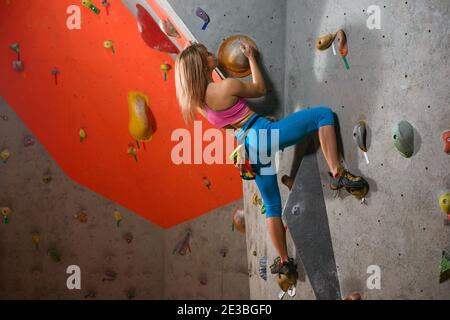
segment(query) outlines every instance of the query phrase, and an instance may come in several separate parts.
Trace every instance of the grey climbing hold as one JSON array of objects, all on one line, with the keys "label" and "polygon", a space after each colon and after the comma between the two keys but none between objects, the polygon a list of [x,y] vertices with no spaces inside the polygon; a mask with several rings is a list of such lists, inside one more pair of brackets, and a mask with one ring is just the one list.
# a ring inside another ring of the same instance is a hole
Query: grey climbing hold
[{"label": "grey climbing hold", "polygon": [[293,215],[297,216],[301,213],[300,206],[298,205],[294,205],[291,211]]},{"label": "grey climbing hold", "polygon": [[405,158],[409,158],[413,156],[414,150],[414,128],[409,122],[405,121],[401,121],[392,131],[392,136],[394,144],[397,149]]},{"label": "grey climbing hold", "polygon": [[261,257],[259,261],[259,274],[262,279],[266,281],[267,281],[267,257]]},{"label": "grey climbing hold", "polygon": [[366,145],[367,134],[366,123],[363,121],[359,121],[357,125],[355,127],[353,133],[354,138],[355,142],[360,149],[364,152],[367,152],[367,143]]}]

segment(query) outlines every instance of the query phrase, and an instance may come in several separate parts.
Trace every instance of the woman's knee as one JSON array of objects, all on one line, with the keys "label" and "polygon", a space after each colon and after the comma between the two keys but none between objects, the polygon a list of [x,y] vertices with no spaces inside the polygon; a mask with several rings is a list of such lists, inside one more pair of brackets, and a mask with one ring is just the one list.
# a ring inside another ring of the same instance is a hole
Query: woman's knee
[{"label": "woman's knee", "polygon": [[319,112],[318,123],[318,128],[320,128],[324,126],[334,126],[336,122],[335,121],[335,115],[331,108],[325,106],[323,107],[318,107],[317,110],[318,114]]}]

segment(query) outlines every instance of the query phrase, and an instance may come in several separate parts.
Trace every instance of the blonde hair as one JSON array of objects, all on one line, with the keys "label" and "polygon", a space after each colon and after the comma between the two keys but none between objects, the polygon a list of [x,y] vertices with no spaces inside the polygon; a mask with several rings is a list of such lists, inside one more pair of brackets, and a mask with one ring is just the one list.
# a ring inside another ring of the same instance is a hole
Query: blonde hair
[{"label": "blonde hair", "polygon": [[193,44],[185,49],[178,57],[175,64],[175,77],[176,93],[182,115],[185,122],[189,125],[196,119],[197,113],[197,107],[203,108],[204,101],[206,90],[208,83],[208,52],[205,46],[200,44]]}]

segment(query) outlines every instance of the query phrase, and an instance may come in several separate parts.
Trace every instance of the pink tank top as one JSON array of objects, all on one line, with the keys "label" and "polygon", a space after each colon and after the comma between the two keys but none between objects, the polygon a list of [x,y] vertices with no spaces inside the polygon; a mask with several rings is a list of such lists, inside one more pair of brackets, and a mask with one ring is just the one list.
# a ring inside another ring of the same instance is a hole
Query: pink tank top
[{"label": "pink tank top", "polygon": [[222,128],[235,122],[241,118],[250,110],[246,101],[244,98],[239,98],[236,104],[229,108],[225,110],[221,111],[216,111],[210,108],[205,104],[205,109],[207,114],[207,118],[210,123],[217,128]]}]

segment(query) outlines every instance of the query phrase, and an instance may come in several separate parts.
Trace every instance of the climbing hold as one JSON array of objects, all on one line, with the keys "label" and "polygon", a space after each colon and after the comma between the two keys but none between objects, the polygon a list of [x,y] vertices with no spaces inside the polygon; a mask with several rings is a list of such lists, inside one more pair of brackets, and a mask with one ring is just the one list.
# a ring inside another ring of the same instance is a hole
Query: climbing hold
[{"label": "climbing hold", "polygon": [[7,149],[3,150],[0,154],[0,158],[4,163],[8,163],[7,162],[11,155],[10,151]]},{"label": "climbing hold", "polygon": [[445,131],[441,135],[444,146],[444,152],[448,154],[450,154],[450,129]]},{"label": "climbing hold", "polygon": [[226,247],[222,247],[220,251],[221,256],[224,258],[226,257],[228,253],[228,249]]},{"label": "climbing hold", "polygon": [[89,290],[91,291],[88,291],[84,297],[86,299],[91,298],[95,298],[97,297],[97,293],[95,291]]},{"label": "climbing hold", "polygon": [[185,236],[176,246],[172,252],[172,254],[178,253],[176,254],[180,255],[185,256],[188,249],[190,253],[191,251],[191,243],[190,245],[191,239],[191,232],[192,231],[188,230]]},{"label": "climbing hold", "polygon": [[354,292],[350,294],[343,299],[344,300],[362,300],[360,293],[356,292]]},{"label": "climbing hold", "polygon": [[130,289],[126,291],[126,295],[129,300],[131,300],[135,298],[136,296],[136,294],[135,289]]},{"label": "climbing hold", "polygon": [[392,135],[394,142],[395,146],[401,154],[403,156],[406,158],[412,157],[414,150],[414,128],[409,122],[405,121],[401,121],[392,131]]},{"label": "climbing hold", "polygon": [[199,277],[199,281],[201,285],[206,286],[208,282],[207,275],[204,273],[202,273]]},{"label": "climbing hold", "polygon": [[13,69],[16,71],[20,72],[24,70],[24,64],[22,60],[21,62],[20,55],[20,45],[17,43],[16,43],[9,46],[11,50],[12,50],[17,53],[17,60],[13,61]]},{"label": "climbing hold", "polygon": [[135,162],[138,162],[137,155],[137,151],[134,147],[134,146],[131,145],[128,149],[127,153],[130,155],[132,155],[134,158]]},{"label": "climbing hold", "polygon": [[211,184],[210,180],[207,177],[203,177],[203,184],[209,191],[211,188]]},{"label": "climbing hold", "polygon": [[87,213],[84,211],[82,211],[80,212],[74,216],[74,219],[79,221],[81,223],[87,223],[88,217]]},{"label": "climbing hold", "polygon": [[255,256],[256,258],[257,254],[256,250],[255,249],[253,252],[253,256]]},{"label": "climbing hold", "polygon": [[295,297],[296,293],[296,288],[294,285],[292,286],[288,289],[288,292],[287,292],[290,297]]},{"label": "climbing hold", "polygon": [[83,142],[86,138],[87,140],[87,134],[85,130],[84,129],[80,129],[79,133],[80,141],[81,142]]},{"label": "climbing hold", "polygon": [[241,48],[242,42],[245,42],[256,48],[257,48],[256,44],[253,40],[246,36],[242,35],[234,35],[222,41],[219,48],[218,55],[218,65],[232,77],[241,78],[247,77],[251,74],[251,70],[248,58],[242,53]]},{"label": "climbing hold", "polygon": [[159,25],[152,17],[142,5],[138,4],[136,5],[138,12],[137,17],[139,30],[140,30],[142,38],[147,45],[152,49],[168,53],[177,54],[179,53],[179,49],[175,45],[161,29]]},{"label": "climbing hold", "polygon": [[259,202],[258,194],[257,193],[253,193],[252,198],[252,204],[255,206],[257,206]]},{"label": "climbing hold", "polygon": [[347,37],[345,33],[341,28],[340,30],[338,30],[336,34],[336,38],[338,46],[339,51],[344,62],[346,69],[349,70],[350,68],[347,58],[346,58],[348,54],[349,49],[348,48]]},{"label": "climbing hold", "polygon": [[262,215],[266,214],[266,208],[264,204],[262,203],[261,202],[260,208],[260,212]]},{"label": "climbing hold", "polygon": [[442,259],[440,265],[440,277],[439,282],[442,283],[443,283],[450,279],[450,254],[446,251],[444,250],[442,253]]},{"label": "climbing hold", "polygon": [[364,152],[367,152],[367,147],[366,142],[367,134],[366,125],[365,121],[359,121],[357,125],[355,127],[353,133],[354,139],[359,148]]},{"label": "climbing hold", "polygon": [[35,232],[31,234],[31,238],[33,243],[34,243],[36,250],[40,249],[39,248],[40,241],[40,237],[39,233]]},{"label": "climbing hold", "polygon": [[245,213],[243,209],[236,209],[233,215],[233,226],[240,232],[245,234]]},{"label": "climbing hold", "polygon": [[208,15],[202,8],[198,7],[196,10],[196,16],[203,20],[204,24],[202,28],[202,30],[206,30],[206,29],[210,22],[210,17]]},{"label": "climbing hold", "polygon": [[24,70],[24,65],[23,61],[13,61],[13,69],[16,71],[20,72]]},{"label": "climbing hold", "polygon": [[109,11],[110,3],[106,0],[102,0],[102,4],[105,8],[107,14],[109,17]]},{"label": "climbing hold", "polygon": [[122,216],[121,212],[120,212],[116,210],[114,213],[114,218],[116,222],[117,227],[119,227],[122,220],[123,220],[123,216]]},{"label": "climbing hold", "polygon": [[446,215],[450,215],[450,192],[446,192],[442,194],[439,199],[439,204],[440,208]]},{"label": "climbing hold", "polygon": [[4,208],[0,208],[2,209],[0,210],[3,217],[4,224],[8,224],[10,219],[10,217],[12,210],[8,207],[2,207]]},{"label": "climbing hold", "polygon": [[26,137],[25,138],[24,143],[24,147],[29,147],[34,145],[35,143],[35,142],[32,137],[28,137],[30,136]]},{"label": "climbing hold", "polygon": [[266,281],[267,279],[267,257],[261,257],[259,261],[259,274],[262,279]]},{"label": "climbing hold", "polygon": [[297,204],[293,206],[291,212],[294,216],[296,216],[300,215],[301,211],[301,209],[300,205]]},{"label": "climbing hold", "polygon": [[58,83],[58,76],[60,73],[59,69],[55,68],[51,70],[53,71],[50,73],[54,76],[55,84],[56,86]]},{"label": "climbing hold", "polygon": [[166,35],[170,37],[181,38],[180,34],[178,32],[170,21],[166,20],[160,20],[159,25],[161,29]]},{"label": "climbing hold", "polygon": [[327,49],[331,46],[334,41],[336,37],[336,34],[328,34],[318,38],[316,41],[316,48],[319,50],[323,51]]},{"label": "climbing hold", "polygon": [[49,184],[52,180],[52,176],[47,174],[48,175],[44,175],[42,179],[42,180],[45,184]]},{"label": "climbing hold", "polygon": [[94,4],[93,6],[92,0],[82,0],[82,5],[91,10],[95,13],[98,14],[100,13],[100,9],[98,9]]},{"label": "climbing hold", "polygon": [[55,262],[60,262],[61,260],[61,255],[59,251],[55,248],[50,248],[52,249],[49,249],[48,253],[51,259]]},{"label": "climbing hold", "polygon": [[296,286],[298,277],[298,273],[296,272],[289,275],[281,274],[279,274],[277,278],[277,282],[279,286],[283,292],[287,292],[292,286]]},{"label": "climbing hold", "polygon": [[123,235],[123,239],[129,244],[133,241],[134,237],[133,236],[130,232],[128,232]]},{"label": "climbing hold", "polygon": [[117,273],[111,270],[106,270],[104,273],[104,279],[103,277],[102,282],[109,281],[114,281],[117,277]]},{"label": "climbing hold", "polygon": [[292,190],[294,182],[294,179],[287,175],[284,175],[281,180],[284,185],[287,186],[289,190]]},{"label": "climbing hold", "polygon": [[113,54],[115,53],[115,49],[113,45],[113,42],[111,40],[108,40],[104,41],[104,45],[103,43],[104,48],[109,49],[111,49]]},{"label": "climbing hold", "polygon": [[164,81],[167,81],[167,75],[168,71],[172,70],[171,69],[171,66],[168,64],[165,63],[161,65],[161,69],[164,73]]},{"label": "climbing hold", "polygon": [[129,117],[129,131],[131,135],[134,139],[138,141],[147,142],[151,140],[153,133],[153,129],[151,125],[151,120],[150,116],[149,101],[147,96],[140,92],[130,92],[128,95]]}]

